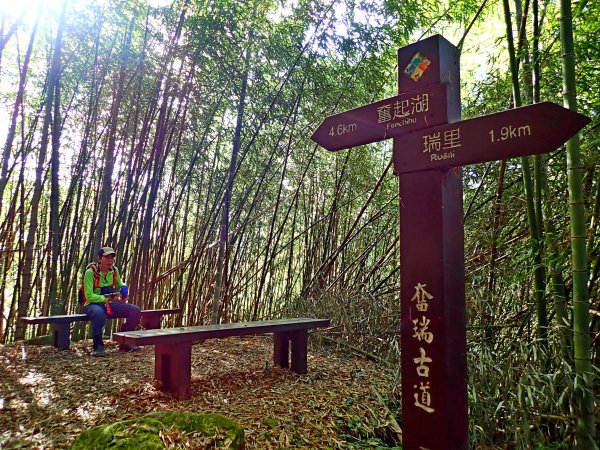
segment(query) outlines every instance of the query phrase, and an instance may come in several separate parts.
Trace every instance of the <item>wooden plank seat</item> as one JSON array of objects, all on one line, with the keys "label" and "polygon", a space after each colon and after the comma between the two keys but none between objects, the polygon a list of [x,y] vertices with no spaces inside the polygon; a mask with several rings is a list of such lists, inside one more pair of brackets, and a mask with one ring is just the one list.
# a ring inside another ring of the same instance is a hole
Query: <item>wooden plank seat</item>
[{"label": "wooden plank seat", "polygon": [[170,393],[179,399],[190,399],[191,363],[191,352],[192,342],[197,340],[216,339],[237,336],[267,334],[273,333],[274,348],[273,357],[274,364],[285,368],[290,367],[289,355],[291,342],[291,370],[300,373],[307,373],[307,352],[308,330],[314,328],[327,327],[331,324],[329,319],[296,318],[199,326],[195,326],[164,329],[113,333],[113,337],[118,343],[136,346],[155,345],[155,379],[161,382],[161,389]]},{"label": "wooden plank seat", "polygon": [[[89,317],[85,314],[72,314],[68,315],[41,316],[37,317],[21,317],[20,320],[27,324],[53,324],[54,326],[52,337],[52,345],[61,350],[68,350],[70,345],[70,328],[72,322],[89,321]],[[147,330],[158,329],[161,325],[161,318],[165,315],[178,314],[182,311],[178,308],[172,308],[168,309],[163,309],[141,310],[141,326]]]}]

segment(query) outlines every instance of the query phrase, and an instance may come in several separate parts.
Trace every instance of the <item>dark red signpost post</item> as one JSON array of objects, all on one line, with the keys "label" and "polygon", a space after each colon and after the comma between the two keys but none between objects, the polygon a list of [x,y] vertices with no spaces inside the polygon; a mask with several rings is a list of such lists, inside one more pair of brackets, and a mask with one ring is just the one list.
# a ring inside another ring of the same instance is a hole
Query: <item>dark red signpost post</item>
[{"label": "dark red signpost post", "polygon": [[[401,302],[401,353],[403,449],[468,449],[466,347],[466,323],[464,293],[464,252],[462,214],[462,173],[460,168],[399,174],[400,200]],[[440,36],[436,36],[400,49],[398,53],[399,81],[399,92],[407,92],[428,85],[447,83],[447,113],[445,123],[460,120],[460,74],[458,49]],[[422,70],[413,69],[417,60],[421,61]],[[401,152],[394,142],[394,154]]]},{"label": "dark red signpost post", "polygon": [[394,168],[399,177],[400,206],[401,284],[401,347],[403,449],[411,450],[468,449],[466,333],[462,191],[462,165],[552,151],[587,124],[588,118],[550,103],[542,103],[460,122],[460,74],[458,49],[440,36],[435,36],[400,49],[398,53],[399,95],[327,118],[311,138],[329,150],[334,151],[394,137]]}]

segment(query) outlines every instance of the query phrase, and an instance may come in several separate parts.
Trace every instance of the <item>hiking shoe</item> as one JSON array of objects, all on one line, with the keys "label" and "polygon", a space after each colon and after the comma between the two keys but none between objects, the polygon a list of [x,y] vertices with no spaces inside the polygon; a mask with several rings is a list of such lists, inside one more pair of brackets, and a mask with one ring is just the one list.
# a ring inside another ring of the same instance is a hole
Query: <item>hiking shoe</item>
[{"label": "hiking shoe", "polygon": [[142,347],[129,345],[130,344],[120,344],[119,347],[119,351],[122,352],[134,352],[142,350]]},{"label": "hiking shoe", "polygon": [[105,350],[103,345],[98,345],[94,350],[91,356],[100,357],[106,356]]}]

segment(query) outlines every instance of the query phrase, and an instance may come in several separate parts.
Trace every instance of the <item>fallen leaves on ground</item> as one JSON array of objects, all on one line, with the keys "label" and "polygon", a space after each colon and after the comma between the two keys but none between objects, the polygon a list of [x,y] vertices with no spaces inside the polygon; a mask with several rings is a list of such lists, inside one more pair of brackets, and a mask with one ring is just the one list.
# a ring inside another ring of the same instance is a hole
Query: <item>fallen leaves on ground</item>
[{"label": "fallen leaves on ground", "polygon": [[245,429],[247,449],[303,449],[380,448],[383,441],[393,444],[384,408],[373,391],[386,392],[389,388],[384,369],[371,361],[332,348],[310,347],[308,354],[308,374],[302,375],[272,365],[272,339],[267,336],[207,340],[192,347],[192,398],[180,401],[161,391],[154,381],[154,347],[147,347],[137,353],[119,353],[114,342],[107,343],[108,356],[101,358],[90,357],[90,341],[73,345],[71,351],[63,352],[48,346],[24,346],[20,344],[0,346],[0,448],[21,448],[44,449],[66,448],[81,431],[91,427],[139,417],[154,411],[184,411],[196,413],[218,413],[237,421]]}]

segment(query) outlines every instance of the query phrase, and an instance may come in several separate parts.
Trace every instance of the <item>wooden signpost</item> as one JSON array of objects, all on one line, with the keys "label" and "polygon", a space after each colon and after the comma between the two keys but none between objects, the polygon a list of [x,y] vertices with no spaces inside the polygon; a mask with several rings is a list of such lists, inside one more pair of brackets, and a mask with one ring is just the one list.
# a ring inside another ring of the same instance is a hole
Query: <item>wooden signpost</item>
[{"label": "wooden signpost", "polygon": [[[464,245],[462,197],[462,165],[553,151],[588,123],[587,117],[550,103],[542,103],[460,122],[460,80],[459,51],[441,36],[437,35],[398,50],[399,96],[328,117],[312,136],[313,140],[328,150],[335,151],[392,137],[394,141],[393,159],[395,171],[399,176],[400,206],[401,290],[401,351],[403,448],[410,450],[468,449],[466,326],[464,271]],[[403,107],[419,104],[419,109],[406,118]]]},{"label": "wooden signpost", "polygon": [[549,102],[544,102],[481,117],[426,129],[404,135],[394,140],[394,149],[393,160],[396,173],[408,173],[423,170],[430,170],[550,152],[556,149],[578,130],[584,127],[590,121],[587,117]]},{"label": "wooden signpost", "polygon": [[327,150],[335,151],[369,143],[376,142],[408,132],[446,123],[446,86],[439,84],[386,99],[332,116],[327,117],[313,134],[312,139]]}]

